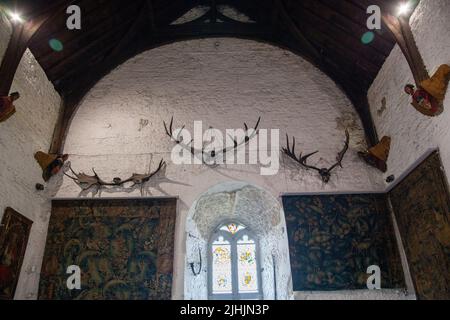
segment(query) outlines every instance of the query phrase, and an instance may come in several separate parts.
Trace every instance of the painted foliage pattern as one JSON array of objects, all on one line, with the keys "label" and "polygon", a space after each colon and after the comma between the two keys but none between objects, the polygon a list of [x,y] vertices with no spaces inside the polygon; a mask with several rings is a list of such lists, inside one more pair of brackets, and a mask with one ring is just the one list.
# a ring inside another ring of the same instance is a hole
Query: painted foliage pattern
[{"label": "painted foliage pattern", "polygon": [[445,174],[442,169],[442,165],[438,153],[433,153],[396,187],[390,193],[392,203],[404,245],[417,295],[421,299],[450,299],[450,196]]},{"label": "painted foliage pattern", "polygon": [[293,196],[283,197],[283,203],[286,216],[294,291],[315,290],[330,290],[367,289],[367,268],[371,265],[378,265],[381,269],[382,288],[404,288],[404,280],[401,265],[390,216],[385,196],[381,195],[319,195],[315,196]]},{"label": "painted foliage pattern", "polygon": [[[133,299],[138,300],[171,298],[174,235],[176,212],[176,204],[174,199],[161,199],[157,200],[92,200],[70,201],[54,201],[50,223],[40,283],[39,299]],[[66,270],[69,265],[78,265],[81,269],[81,290],[68,290],[66,284],[67,277]]]}]

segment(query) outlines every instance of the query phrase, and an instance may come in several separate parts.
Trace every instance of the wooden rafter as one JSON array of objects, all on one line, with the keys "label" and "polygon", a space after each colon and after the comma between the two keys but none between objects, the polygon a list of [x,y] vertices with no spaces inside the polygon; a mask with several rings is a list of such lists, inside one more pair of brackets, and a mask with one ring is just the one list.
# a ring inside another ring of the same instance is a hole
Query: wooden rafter
[{"label": "wooden rafter", "polygon": [[13,24],[13,32],[6,51],[0,66],[0,96],[8,95],[18,66],[27,47],[31,40],[45,24],[52,20],[63,9],[72,2],[67,0],[63,1],[61,0],[54,3],[51,10],[46,10],[40,15],[34,16],[24,23],[17,24]]},{"label": "wooden rafter", "polygon": [[152,31],[155,31],[156,29],[155,15],[153,3],[153,0],[146,0],[147,6],[149,23]]},{"label": "wooden rafter", "polygon": [[[395,39],[385,29],[376,32],[377,36],[371,44],[363,45],[359,39],[366,30],[367,15],[365,10],[368,3],[377,4],[386,8],[390,0],[341,0],[337,1],[321,0],[195,0],[191,1],[179,0],[166,1],[162,0],[104,1],[78,0],[83,11],[83,25],[88,28],[75,32],[70,32],[63,28],[63,15],[58,16],[57,24],[47,25],[30,44],[30,48],[65,101],[64,112],[59,129],[55,130],[55,142],[51,149],[60,150],[63,145],[65,131],[80,99],[100,78],[119,64],[142,51],[175,41],[197,38],[220,36],[246,38],[264,41],[292,50],[314,64],[334,80],[347,94],[357,109],[363,121],[368,139],[374,142],[376,138],[366,100],[367,90],[395,43]],[[214,8],[206,16],[183,25],[171,25],[172,22],[198,5],[206,5]],[[229,5],[257,22],[252,24],[241,23],[225,17],[215,8],[219,5]],[[50,38],[60,39],[64,46],[63,52],[54,52],[47,46]],[[414,54],[408,53],[412,61]],[[47,12],[45,8],[39,11]]]},{"label": "wooden rafter", "polygon": [[388,14],[383,14],[383,21],[395,38],[410,67],[412,73],[417,86],[419,86],[421,82],[429,78],[429,75],[412,33],[408,17],[395,17]]},{"label": "wooden rafter", "polygon": [[313,44],[309,40],[304,34],[302,30],[300,30],[290,15],[287,11],[283,0],[275,0],[275,2],[277,9],[280,14],[282,22],[286,23],[287,26],[292,35],[299,41],[302,46],[304,46],[306,51],[315,62],[320,65],[322,59],[321,54]]}]

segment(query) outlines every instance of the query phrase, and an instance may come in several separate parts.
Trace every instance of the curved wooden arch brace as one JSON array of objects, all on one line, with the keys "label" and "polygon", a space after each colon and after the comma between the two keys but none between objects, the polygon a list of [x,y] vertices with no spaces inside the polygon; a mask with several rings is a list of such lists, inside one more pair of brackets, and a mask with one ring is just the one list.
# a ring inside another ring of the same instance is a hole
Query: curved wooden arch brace
[{"label": "curved wooden arch brace", "polygon": [[53,3],[46,11],[34,17],[30,17],[29,21],[19,24],[13,24],[13,31],[0,67],[0,96],[4,96],[8,95],[16,72],[19,64],[31,40],[45,24],[51,22],[55,16],[59,14],[64,9],[75,1],[71,0],[60,0]]},{"label": "curved wooden arch brace", "polygon": [[[89,71],[74,77],[68,77],[62,86],[68,94],[63,99],[63,105],[61,109],[60,119],[55,128],[54,135],[50,149],[50,153],[63,153],[65,140],[69,126],[83,96],[105,75],[119,65],[139,53],[167,44],[179,41],[211,37],[233,37],[264,42],[289,50],[307,60],[318,68],[337,83],[345,83],[341,88],[354,106],[362,121],[368,143],[374,146],[378,141],[377,134],[368,108],[367,93],[361,88],[357,82],[339,81],[344,78],[345,74],[334,68],[326,67],[323,56],[306,37],[290,16],[283,0],[273,0],[273,6],[272,23],[268,25],[263,25],[256,23],[249,24],[227,20],[223,23],[216,23],[217,17],[216,2],[212,0],[212,9],[205,15],[193,21],[180,25],[172,25],[156,28],[154,21],[152,0],[146,0],[147,10],[142,10],[140,15],[120,42],[103,60],[100,64],[89,67]],[[276,36],[279,22],[286,26],[290,35],[299,43],[295,45],[283,43]],[[132,41],[137,29],[141,27],[145,20],[150,18],[150,30],[146,30],[150,36],[144,41]],[[209,18],[209,23],[204,22],[205,17]],[[150,15],[144,14],[148,11]]]},{"label": "curved wooden arch brace", "polygon": [[410,68],[417,86],[419,86],[421,82],[429,78],[429,74],[427,70],[422,57],[415,41],[410,25],[410,17],[395,17],[389,14],[382,15],[383,22],[388,28],[394,37],[406,59]]}]

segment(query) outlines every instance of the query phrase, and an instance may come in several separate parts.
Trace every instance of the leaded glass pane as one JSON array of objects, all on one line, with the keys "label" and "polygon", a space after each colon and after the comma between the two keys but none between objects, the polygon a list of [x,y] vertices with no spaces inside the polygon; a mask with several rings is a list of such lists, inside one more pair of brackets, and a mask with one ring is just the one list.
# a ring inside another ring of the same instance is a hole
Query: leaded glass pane
[{"label": "leaded glass pane", "polygon": [[232,277],[231,254],[231,246],[229,242],[222,237],[219,237],[212,245],[212,254],[213,258],[212,263],[212,281],[213,293],[217,293],[224,294],[232,293]]},{"label": "leaded glass pane", "polygon": [[237,224],[233,223],[231,223],[226,225],[225,225],[220,228],[220,230],[228,232],[232,234],[233,235],[239,231],[244,229],[246,228],[242,225]]},{"label": "leaded glass pane", "polygon": [[258,292],[258,279],[257,275],[256,252],[256,246],[253,240],[249,239],[247,235],[243,235],[243,236],[237,243],[238,270],[238,288],[240,293],[247,293]]}]

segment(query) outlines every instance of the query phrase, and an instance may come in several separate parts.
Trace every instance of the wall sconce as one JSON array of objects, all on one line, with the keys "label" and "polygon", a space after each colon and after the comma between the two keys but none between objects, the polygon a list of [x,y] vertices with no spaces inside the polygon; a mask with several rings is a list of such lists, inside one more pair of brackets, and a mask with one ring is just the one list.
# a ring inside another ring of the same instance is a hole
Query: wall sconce
[{"label": "wall sconce", "polygon": [[21,15],[19,13],[15,12],[8,12],[8,15],[11,21],[11,22],[16,23],[20,23],[20,24],[25,22]]},{"label": "wall sconce", "polygon": [[397,12],[397,17],[404,16],[402,15],[407,15],[411,10],[411,4],[407,1],[399,5]]},{"label": "wall sconce", "polygon": [[[194,276],[196,276],[200,274],[202,269],[202,261],[201,250],[200,248],[198,249],[199,253],[199,262],[197,263],[192,262],[190,263],[189,264],[191,268],[191,270]],[[198,270],[197,272],[195,269],[195,265],[197,264],[199,265]]]}]

